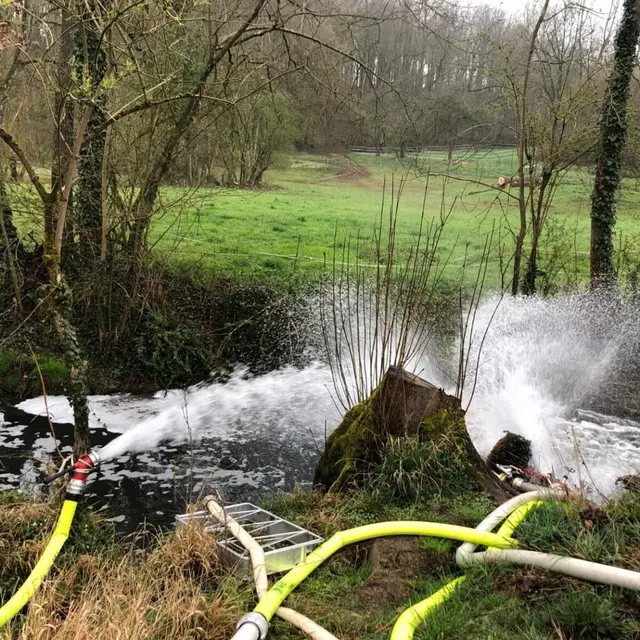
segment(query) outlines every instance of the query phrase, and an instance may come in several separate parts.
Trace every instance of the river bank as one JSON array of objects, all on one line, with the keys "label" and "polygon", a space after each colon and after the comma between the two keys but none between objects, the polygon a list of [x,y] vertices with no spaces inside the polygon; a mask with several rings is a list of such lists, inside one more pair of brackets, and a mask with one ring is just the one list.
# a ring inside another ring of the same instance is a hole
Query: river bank
[{"label": "river bank", "polygon": [[[192,526],[155,536],[144,552],[130,540],[117,540],[111,524],[103,522],[83,509],[66,548],[24,615],[0,633],[3,640],[37,637],[46,640],[77,638],[230,638],[237,618],[255,605],[253,584],[219,564],[213,537]],[[468,569],[466,584],[416,631],[416,639],[486,640],[596,638],[631,640],[640,637],[638,596],[617,588],[597,586],[534,569],[502,567]],[[373,550],[365,544],[347,548],[312,574],[286,602],[320,623],[342,640],[386,640],[399,612],[461,574],[454,561],[456,543],[430,538],[388,538],[380,540]],[[542,549],[640,571],[640,497],[626,494],[602,509],[579,500],[563,505],[555,502],[534,511],[517,530],[516,536],[523,548]],[[424,496],[410,504],[366,491],[337,496],[300,491],[280,495],[263,506],[325,537],[341,529],[392,519],[438,521],[474,527],[494,506],[484,494],[464,492],[439,501]],[[56,503],[34,503],[15,493],[1,492],[0,527],[4,534],[0,568],[0,597],[3,602],[32,566],[56,517]],[[271,638],[298,640],[305,637],[282,621],[274,621]]]}]

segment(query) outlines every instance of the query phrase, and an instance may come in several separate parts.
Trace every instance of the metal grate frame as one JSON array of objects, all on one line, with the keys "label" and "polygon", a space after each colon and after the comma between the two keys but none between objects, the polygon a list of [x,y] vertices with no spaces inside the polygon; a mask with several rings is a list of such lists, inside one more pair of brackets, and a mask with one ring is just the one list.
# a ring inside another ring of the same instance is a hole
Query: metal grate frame
[{"label": "metal grate frame", "polygon": [[[225,512],[242,526],[260,545],[264,549],[267,573],[272,574],[286,571],[306,559],[307,554],[324,541],[322,538],[296,525],[250,503],[242,503],[225,507]],[[206,510],[203,510],[176,516],[177,527],[196,522],[205,528],[204,530],[215,535],[217,544],[220,548],[222,562],[251,575],[252,567],[249,554],[235,538]]]}]

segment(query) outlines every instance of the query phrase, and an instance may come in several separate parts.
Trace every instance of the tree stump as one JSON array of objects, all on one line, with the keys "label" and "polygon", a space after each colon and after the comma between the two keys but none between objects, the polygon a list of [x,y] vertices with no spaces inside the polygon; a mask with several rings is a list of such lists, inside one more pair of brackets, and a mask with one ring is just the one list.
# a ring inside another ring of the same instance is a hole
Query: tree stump
[{"label": "tree stump", "polygon": [[517,434],[511,432],[507,432],[494,446],[487,458],[487,462],[491,464],[498,465],[514,466],[520,468],[525,468],[529,466],[532,458],[532,445],[531,441]]},{"label": "tree stump", "polygon": [[416,437],[434,442],[439,447],[455,456],[459,466],[469,478],[499,501],[505,500],[509,494],[479,455],[468,434],[460,401],[422,378],[395,367],[390,367],[380,384],[368,399],[355,406],[346,413],[341,423],[327,440],[324,450],[317,465],[314,483],[331,492],[337,492],[357,485],[363,474],[380,460],[380,452],[391,437]]}]

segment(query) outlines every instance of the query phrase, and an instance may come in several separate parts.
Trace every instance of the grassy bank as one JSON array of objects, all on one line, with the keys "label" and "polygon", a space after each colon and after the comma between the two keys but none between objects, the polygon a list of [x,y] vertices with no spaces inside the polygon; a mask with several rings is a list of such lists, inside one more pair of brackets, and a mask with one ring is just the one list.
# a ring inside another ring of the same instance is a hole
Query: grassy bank
[{"label": "grassy bank", "polygon": [[[403,181],[397,231],[399,245],[416,243],[423,203],[428,221],[445,211],[450,214],[438,252],[441,261],[449,261],[447,276],[456,277],[464,261],[472,264],[480,258],[487,236],[495,229],[489,281],[499,285],[500,251],[508,258],[512,252],[519,221],[516,198],[487,187],[496,184],[499,176],[513,177],[515,170],[515,152],[509,149],[457,152],[450,165],[444,153],[426,153],[401,160],[391,155],[339,154],[320,155],[294,154],[281,157],[265,175],[265,188],[253,189],[163,187],[160,199],[160,212],[153,222],[150,241],[156,253],[170,265],[196,267],[203,278],[222,276],[262,281],[289,280],[293,273],[301,273],[303,278],[316,278],[326,259],[331,260],[335,240],[340,253],[351,236],[352,250],[359,235],[361,261],[370,260],[373,231],[380,213],[383,191],[388,205]],[[589,169],[573,168],[566,173],[554,199],[540,255],[540,267],[548,276],[561,282],[568,278],[588,276],[592,175]],[[637,222],[640,194],[636,180],[626,179],[620,197],[616,230],[620,260],[637,261],[640,254]],[[42,237],[41,219],[28,204],[32,195],[28,184],[11,185],[10,201],[15,207],[16,223],[23,237]]]},{"label": "grassy bank", "polygon": [[10,349],[0,353],[0,393],[6,397],[16,398],[43,394],[43,388],[46,393],[54,395],[64,391],[67,381],[67,367],[61,359],[49,354],[34,354],[30,356]]},{"label": "grassy bank", "polygon": [[[76,522],[69,544],[25,614],[11,628],[0,631],[0,638],[127,638],[132,640],[156,638],[230,638],[235,620],[255,603],[252,585],[219,565],[212,538],[195,527],[159,536],[143,555],[127,542],[115,540],[108,525],[86,515]],[[551,640],[575,638],[640,639],[640,604],[635,594],[616,588],[598,586],[536,570],[506,566],[466,571],[468,578],[458,592],[417,630],[416,639]],[[384,640],[400,612],[461,573],[454,563],[455,543],[435,539],[391,538],[343,550],[314,573],[286,601],[343,639]],[[516,535],[522,547],[556,552],[640,571],[640,497],[629,494],[602,509],[576,501],[539,507],[519,528]],[[435,520],[474,527],[494,506],[481,494],[462,493],[443,502],[424,498],[412,503],[390,502],[379,494],[360,492],[337,497],[301,492],[279,496],[264,506],[327,537],[337,530],[388,519]],[[32,565],[55,519],[55,507],[26,501],[15,494],[0,494],[0,546],[0,596],[4,602]],[[286,624],[276,620],[271,637],[281,640],[298,640],[303,637]]]},{"label": "grassy bank", "polygon": [[[157,250],[164,251],[179,263],[198,263],[206,272],[266,277],[298,271],[318,273],[325,259],[331,260],[335,238],[340,252],[348,238],[360,237],[360,257],[364,262],[371,258],[370,246],[386,183],[386,202],[391,200],[393,176],[397,192],[400,179],[404,176],[397,229],[398,244],[416,243],[423,203],[428,221],[444,210],[450,214],[438,252],[441,261],[449,260],[448,276],[456,277],[465,259],[472,264],[480,258],[487,235],[495,230],[489,279],[492,284],[499,285],[499,250],[510,256],[515,242],[510,230],[519,227],[516,199],[483,186],[495,184],[499,176],[513,176],[515,158],[512,150],[459,153],[450,166],[445,154],[429,153],[415,161],[355,154],[322,156],[298,155],[281,159],[280,166],[266,173],[268,188],[257,190],[225,189],[203,189],[190,194],[186,189],[168,188],[163,192],[167,212],[154,223],[153,234]],[[565,177],[553,203],[547,234],[542,248],[541,269],[562,280],[569,271],[585,278],[588,273],[590,195],[593,181],[588,171],[572,169]],[[621,197],[617,229],[618,242],[625,246],[627,258],[637,257],[637,206],[640,200],[635,181],[627,180]],[[425,199],[426,173],[432,173]]]}]

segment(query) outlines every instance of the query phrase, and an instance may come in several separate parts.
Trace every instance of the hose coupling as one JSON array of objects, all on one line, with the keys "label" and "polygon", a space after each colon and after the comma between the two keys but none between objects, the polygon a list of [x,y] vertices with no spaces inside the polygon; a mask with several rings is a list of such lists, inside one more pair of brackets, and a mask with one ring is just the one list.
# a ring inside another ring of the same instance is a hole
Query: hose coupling
[{"label": "hose coupling", "polygon": [[267,640],[269,624],[265,617],[259,613],[254,612],[250,612],[242,616],[238,622],[236,628],[236,637],[240,631],[240,629],[246,625],[251,625],[255,627],[259,633],[258,640]]},{"label": "hose coupling", "polygon": [[75,463],[73,467],[71,479],[66,488],[67,495],[77,498],[81,497],[85,493],[88,477],[91,472],[97,469],[101,461],[97,453],[93,451],[88,454],[81,456]]}]

